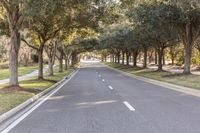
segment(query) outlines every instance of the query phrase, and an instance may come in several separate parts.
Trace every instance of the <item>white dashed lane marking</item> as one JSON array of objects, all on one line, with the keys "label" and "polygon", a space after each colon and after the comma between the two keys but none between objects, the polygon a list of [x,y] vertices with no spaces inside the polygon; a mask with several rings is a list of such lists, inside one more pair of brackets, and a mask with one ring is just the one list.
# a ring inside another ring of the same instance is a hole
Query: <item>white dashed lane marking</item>
[{"label": "white dashed lane marking", "polygon": [[109,88],[109,89],[113,90],[113,87],[112,86],[108,86]]},{"label": "white dashed lane marking", "polygon": [[135,108],[130,105],[127,101],[125,101],[123,102],[126,107],[131,111],[135,111]]}]

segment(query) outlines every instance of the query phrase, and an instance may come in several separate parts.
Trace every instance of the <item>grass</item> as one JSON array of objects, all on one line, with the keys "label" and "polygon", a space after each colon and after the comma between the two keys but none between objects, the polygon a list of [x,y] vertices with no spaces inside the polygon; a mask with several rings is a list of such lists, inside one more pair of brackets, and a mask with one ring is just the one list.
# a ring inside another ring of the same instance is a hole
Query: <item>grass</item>
[{"label": "grass", "polygon": [[151,71],[147,69],[137,68],[130,68],[133,66],[125,66],[120,64],[110,63],[106,63],[106,65],[132,74],[135,75],[144,77],[149,78],[160,81],[170,83],[177,85],[184,86],[184,87],[188,87],[200,90],[200,76],[198,75],[188,74],[190,75],[178,74],[177,74],[169,72],[164,71],[160,72],[156,71]]},{"label": "grass", "polygon": [[15,92],[11,93],[0,93],[0,115],[15,107],[21,103],[25,101],[33,96],[34,96],[34,94],[25,92]]},{"label": "grass", "polygon": [[[18,74],[19,72],[19,76],[21,76],[32,72],[38,68],[37,66],[28,66],[26,67],[19,67]],[[9,78],[9,69],[0,69],[0,74],[1,72],[0,76],[0,80]]]},{"label": "grass", "polygon": [[54,76],[49,76],[45,75],[45,80],[41,80],[35,79],[33,78],[28,80],[22,81],[20,81],[20,86],[27,89],[20,91],[2,91],[5,86],[6,88],[7,84],[0,85],[0,115],[8,111],[13,108],[22,103],[33,96],[42,91],[48,88],[54,84],[59,81],[63,78],[71,73],[74,69],[70,69],[61,73],[57,72],[56,71]]}]

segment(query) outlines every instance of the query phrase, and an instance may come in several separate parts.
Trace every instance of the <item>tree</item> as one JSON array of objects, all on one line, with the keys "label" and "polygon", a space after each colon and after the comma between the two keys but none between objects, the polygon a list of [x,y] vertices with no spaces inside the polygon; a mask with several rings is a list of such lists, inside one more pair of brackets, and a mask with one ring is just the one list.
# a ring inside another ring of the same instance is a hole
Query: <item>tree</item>
[{"label": "tree", "polygon": [[38,50],[39,60],[39,68],[38,79],[43,79],[43,56],[44,48],[46,44],[49,40],[54,39],[59,33],[69,22],[69,14],[66,13],[70,11],[66,9],[66,2],[63,0],[58,1],[50,0],[39,0],[41,1],[35,0],[33,0],[28,2],[29,7],[28,14],[29,12],[28,22],[33,24],[27,27],[30,34],[34,34],[34,36],[36,39],[38,43],[39,44],[32,45],[31,47],[36,49]]},{"label": "tree", "polygon": [[179,32],[179,36],[182,41],[182,42],[184,45],[184,50],[185,54],[184,59],[184,74],[190,74],[191,69],[190,71],[192,53],[192,49],[194,45],[194,43],[199,36],[200,34],[200,14],[199,5],[199,1],[195,0],[170,0],[170,4],[175,6],[177,9],[178,16],[176,20],[177,21],[174,21],[176,28],[178,28]]},{"label": "tree", "polygon": [[20,1],[22,0],[8,0],[10,1],[4,0],[0,0],[0,6],[1,6],[5,9],[6,13],[6,17],[8,21],[9,26],[10,38],[11,39],[10,42],[9,61],[9,73],[10,71],[9,78],[9,85],[12,86],[17,86],[19,85],[18,78],[18,58],[20,46],[20,31],[24,18],[26,9],[26,0]]},{"label": "tree", "polygon": [[64,52],[64,45],[62,41],[60,40],[58,40],[58,45],[56,51],[56,56],[59,62],[59,72],[63,72],[63,66]]},{"label": "tree", "polygon": [[173,45],[169,47],[169,54],[172,62],[171,63],[173,66],[175,64],[175,60],[177,56],[182,50],[183,48],[182,49],[181,44],[176,44],[178,45]]},{"label": "tree", "polygon": [[200,38],[199,38],[195,41],[195,45],[194,46],[198,51],[200,54]]},{"label": "tree", "polygon": [[48,45],[47,43],[45,46],[45,50],[47,54],[48,58],[48,66],[49,76],[54,76],[54,69],[53,69],[55,61],[57,46],[58,46],[57,42],[58,44],[57,40],[54,40],[54,39],[50,41]]},{"label": "tree", "polygon": [[145,3],[140,5],[136,7],[132,13],[130,13],[130,16],[132,16],[134,21],[135,21],[137,27],[142,28],[143,33],[146,34],[145,39],[146,42],[147,40],[150,45],[151,43],[158,53],[158,71],[162,71],[162,63],[164,51],[164,49],[172,45],[174,43],[170,43],[176,40],[177,40],[176,31],[171,24],[172,20],[173,22],[175,18],[174,16],[174,13],[176,10],[177,9],[172,6],[168,5],[162,2],[153,2],[151,3]]}]

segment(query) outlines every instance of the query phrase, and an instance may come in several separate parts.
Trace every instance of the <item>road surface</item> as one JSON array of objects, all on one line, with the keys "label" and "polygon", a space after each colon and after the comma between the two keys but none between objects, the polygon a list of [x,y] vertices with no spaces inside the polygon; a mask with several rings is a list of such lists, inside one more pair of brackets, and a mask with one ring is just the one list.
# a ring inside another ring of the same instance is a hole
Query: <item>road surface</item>
[{"label": "road surface", "polygon": [[103,66],[98,63],[89,63],[85,62],[82,66],[83,66],[75,76],[56,93],[52,96],[34,111],[15,126],[9,133],[200,133],[200,99],[196,97],[164,88],[159,86],[144,82],[121,74]]}]

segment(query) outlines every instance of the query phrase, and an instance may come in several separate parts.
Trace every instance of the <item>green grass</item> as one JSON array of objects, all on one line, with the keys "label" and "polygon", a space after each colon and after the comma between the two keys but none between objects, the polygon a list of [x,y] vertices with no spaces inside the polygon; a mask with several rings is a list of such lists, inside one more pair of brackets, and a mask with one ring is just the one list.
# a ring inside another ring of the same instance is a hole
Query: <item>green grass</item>
[{"label": "green grass", "polygon": [[[61,73],[55,72],[55,75],[53,76],[45,76],[45,80],[41,80],[35,79],[37,77],[34,77],[31,79],[23,81],[20,81],[20,86],[24,88],[26,88],[26,90],[22,91],[12,91],[4,92],[6,91],[1,91],[3,87],[7,86],[7,84],[0,85],[0,115],[13,108],[22,103],[33,96],[42,91],[48,88],[54,84],[59,81],[63,78],[71,73],[74,69],[70,69]],[[55,82],[52,82],[53,81]]]},{"label": "green grass", "polygon": [[[19,71],[18,69],[19,76],[20,76],[31,73],[32,72],[35,70],[37,70],[38,67],[36,66],[30,66],[26,67],[19,67]],[[9,69],[0,69],[0,80],[9,78]]]},{"label": "green grass", "polygon": [[0,93],[0,115],[5,112],[15,107],[21,103],[25,101],[35,95],[31,93],[21,92],[13,92],[11,93]]},{"label": "green grass", "polygon": [[130,73],[134,75],[140,76],[153,79],[156,80],[161,81],[178,85],[186,87],[194,88],[195,89],[199,89],[200,91],[200,76],[198,75],[191,75],[193,74],[188,75],[180,74],[176,74],[164,71],[163,72],[151,71],[146,69],[138,68],[129,68],[132,66],[125,66],[120,64],[110,63],[106,63],[106,65],[107,65],[114,68]]}]

